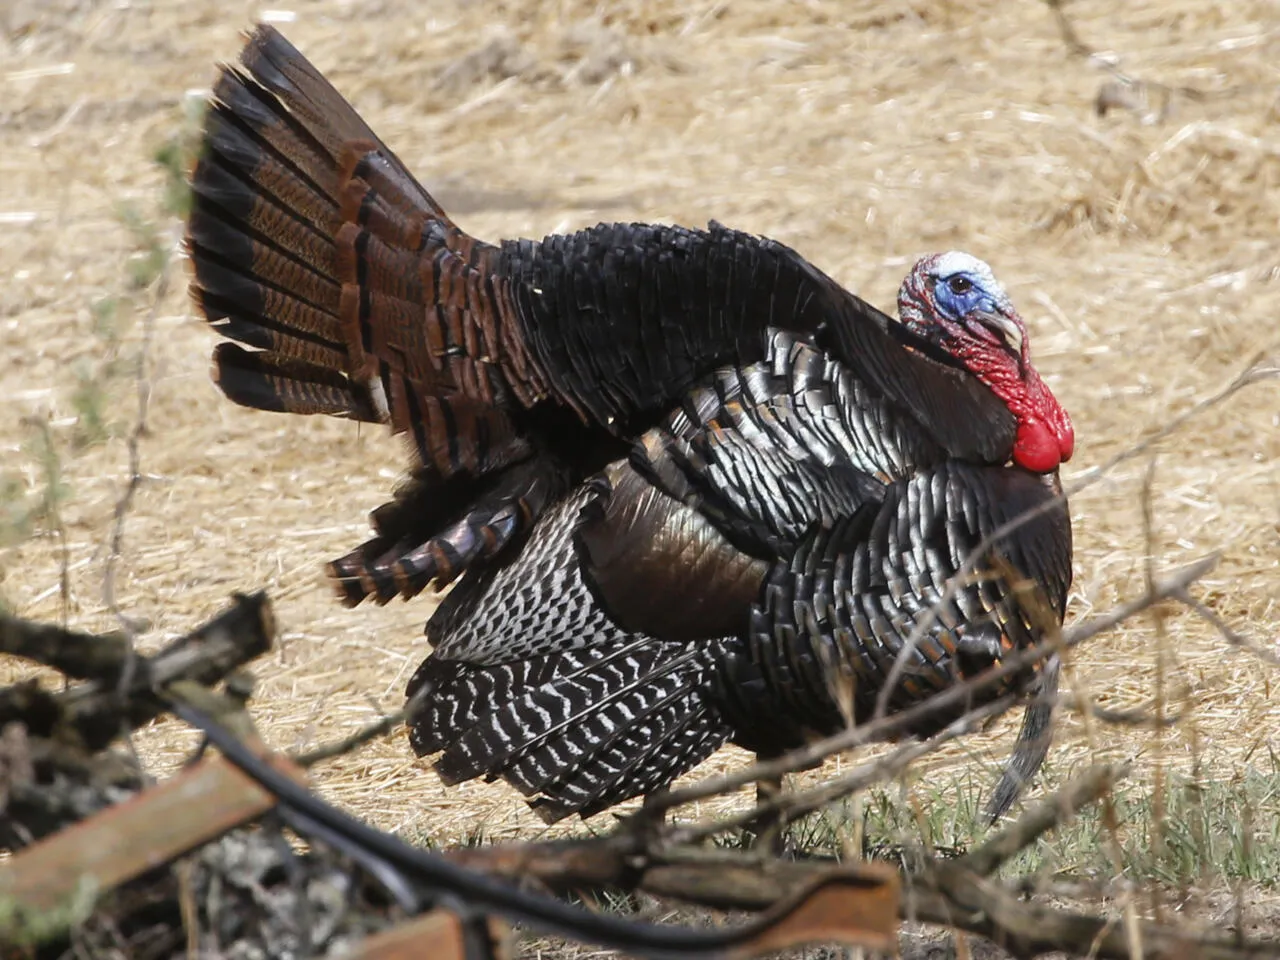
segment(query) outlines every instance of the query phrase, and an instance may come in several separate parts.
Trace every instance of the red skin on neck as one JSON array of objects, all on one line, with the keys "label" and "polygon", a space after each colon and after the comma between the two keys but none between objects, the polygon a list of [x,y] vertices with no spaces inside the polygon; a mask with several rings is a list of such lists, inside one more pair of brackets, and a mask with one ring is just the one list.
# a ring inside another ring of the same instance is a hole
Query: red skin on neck
[{"label": "red skin on neck", "polygon": [[961,359],[966,367],[1004,401],[1017,420],[1018,426],[1012,458],[1017,465],[1037,473],[1051,472],[1070,459],[1074,450],[1074,431],[1070,418],[1031,364],[1026,338],[1024,334],[1021,366],[1001,347],[967,336],[959,336],[953,344],[954,355]]}]

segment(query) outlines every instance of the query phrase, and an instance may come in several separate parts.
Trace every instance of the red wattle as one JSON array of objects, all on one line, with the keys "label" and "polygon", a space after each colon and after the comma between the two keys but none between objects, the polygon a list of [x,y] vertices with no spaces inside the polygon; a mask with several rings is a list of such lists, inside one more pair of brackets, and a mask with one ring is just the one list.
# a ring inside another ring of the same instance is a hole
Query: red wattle
[{"label": "red wattle", "polygon": [[1063,422],[1059,430],[1058,438],[1061,462],[1066,462],[1070,460],[1074,451],[1074,430],[1071,422],[1065,411],[1062,411]]},{"label": "red wattle", "polygon": [[1074,443],[1073,433],[1069,430],[1061,437],[1040,420],[1024,420],[1019,425],[1013,452],[1013,459],[1016,464],[1028,470],[1039,473],[1047,473],[1057,469],[1060,464],[1070,453]]}]

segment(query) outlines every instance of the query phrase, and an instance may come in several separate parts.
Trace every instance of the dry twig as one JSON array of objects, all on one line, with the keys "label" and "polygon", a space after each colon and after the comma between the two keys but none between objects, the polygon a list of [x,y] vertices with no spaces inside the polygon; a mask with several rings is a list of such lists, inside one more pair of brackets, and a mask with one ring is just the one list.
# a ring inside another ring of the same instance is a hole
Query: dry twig
[{"label": "dry twig", "polygon": [[[1030,666],[1057,651],[1057,644],[1051,640],[1011,655],[998,666],[936,695],[914,707],[826,738],[775,759],[754,764],[744,769],[704,780],[698,783],[649,798],[641,814],[649,816],[739,788],[757,780],[775,777],[814,766],[827,757],[888,737],[942,710],[954,707],[972,698],[978,691]],[[1213,569],[1218,564],[1218,556],[1211,555],[1184,567],[1156,584],[1156,588],[1103,614],[1078,623],[1062,633],[1061,645],[1068,650],[1104,632],[1155,604],[1176,596]]]}]

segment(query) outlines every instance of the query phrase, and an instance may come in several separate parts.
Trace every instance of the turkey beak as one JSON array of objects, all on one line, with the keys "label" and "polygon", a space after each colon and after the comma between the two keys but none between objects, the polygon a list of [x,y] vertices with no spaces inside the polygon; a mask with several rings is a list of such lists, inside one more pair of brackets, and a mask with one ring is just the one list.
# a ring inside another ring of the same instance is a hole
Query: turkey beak
[{"label": "turkey beak", "polygon": [[1015,315],[1011,316],[1003,310],[989,311],[983,310],[977,315],[980,322],[999,336],[1016,360],[1021,364],[1023,353],[1023,335],[1021,327]]}]

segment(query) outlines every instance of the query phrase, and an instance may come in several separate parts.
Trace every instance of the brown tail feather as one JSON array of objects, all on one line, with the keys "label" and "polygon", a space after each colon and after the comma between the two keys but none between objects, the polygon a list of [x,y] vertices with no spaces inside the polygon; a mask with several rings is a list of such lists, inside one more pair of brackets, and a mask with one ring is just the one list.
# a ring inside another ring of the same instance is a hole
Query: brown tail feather
[{"label": "brown tail feather", "polygon": [[[216,331],[250,349],[223,342],[214,353],[214,379],[229,399],[252,408],[385,422],[410,439],[418,457],[413,481],[375,515],[378,536],[329,566],[345,603],[414,595],[434,579],[441,585],[519,536],[564,487],[556,457],[536,454],[516,418],[537,397],[536,374],[521,347],[504,354],[513,315],[496,270],[498,250],[463,233],[324,77],[273,28],[261,25],[249,36],[238,66],[223,69],[206,119],[203,153],[191,176],[195,201],[186,237],[194,272],[192,295]],[[512,385],[502,374],[505,361],[516,374]]]},{"label": "brown tail feather", "polygon": [[[376,150],[380,157],[369,162],[379,173],[378,177],[364,177],[369,183],[388,195],[394,193],[403,205],[415,208],[452,230],[458,230],[447,214],[423,189],[391,150],[386,147],[354,109],[301,53],[270,25],[259,25],[250,34],[240,59],[245,69],[285,104],[296,121],[330,157],[342,157],[345,146],[359,144]],[[348,169],[343,171],[347,176],[365,174]]]},{"label": "brown tail feather", "polygon": [[307,414],[321,413],[375,423],[380,418],[366,395],[354,389],[350,381],[323,367],[272,352],[249,352],[232,343],[221,343],[215,350],[214,379],[226,395],[235,402],[258,409]]},{"label": "brown tail feather", "polygon": [[[504,409],[510,393],[502,375],[502,304],[492,276],[497,250],[464,234],[321,74],[273,28],[261,26],[250,35],[238,68],[225,68],[217,83],[205,130],[205,150],[191,178],[196,199],[188,230],[196,300],[221,333],[249,345],[340,373],[365,390],[394,431],[443,442],[418,448],[423,463],[433,463],[443,476],[472,468],[489,455],[472,447],[517,435]],[[421,409],[434,406],[438,415],[425,425],[419,422]]]}]

